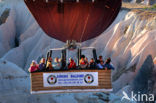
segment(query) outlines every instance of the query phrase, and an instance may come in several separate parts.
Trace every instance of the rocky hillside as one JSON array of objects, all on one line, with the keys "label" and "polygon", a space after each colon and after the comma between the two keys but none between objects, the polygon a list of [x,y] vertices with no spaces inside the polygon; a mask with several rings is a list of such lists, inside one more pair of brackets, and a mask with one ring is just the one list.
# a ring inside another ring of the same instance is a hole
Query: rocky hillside
[{"label": "rocky hillside", "polygon": [[156,0],[122,0],[125,2],[138,3],[144,4],[147,5],[154,5],[156,2]]}]

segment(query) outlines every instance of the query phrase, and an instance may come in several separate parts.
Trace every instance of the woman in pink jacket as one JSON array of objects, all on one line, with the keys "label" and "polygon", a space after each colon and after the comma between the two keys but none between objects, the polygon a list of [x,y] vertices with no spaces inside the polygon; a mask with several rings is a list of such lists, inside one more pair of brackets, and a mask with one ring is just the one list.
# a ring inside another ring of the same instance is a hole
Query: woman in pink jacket
[{"label": "woman in pink jacket", "polygon": [[38,66],[36,62],[36,61],[33,60],[30,66],[29,71],[30,72],[34,72],[38,70],[39,70]]}]

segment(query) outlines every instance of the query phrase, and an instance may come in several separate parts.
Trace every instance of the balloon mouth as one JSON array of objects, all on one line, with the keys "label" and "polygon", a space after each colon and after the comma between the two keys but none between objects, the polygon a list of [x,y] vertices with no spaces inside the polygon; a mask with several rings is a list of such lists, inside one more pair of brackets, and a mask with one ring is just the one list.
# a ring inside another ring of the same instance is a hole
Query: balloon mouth
[{"label": "balloon mouth", "polygon": [[65,45],[64,48],[65,48],[72,51],[73,50],[77,49],[77,47],[80,47],[80,44],[77,43],[76,40],[67,40]]}]

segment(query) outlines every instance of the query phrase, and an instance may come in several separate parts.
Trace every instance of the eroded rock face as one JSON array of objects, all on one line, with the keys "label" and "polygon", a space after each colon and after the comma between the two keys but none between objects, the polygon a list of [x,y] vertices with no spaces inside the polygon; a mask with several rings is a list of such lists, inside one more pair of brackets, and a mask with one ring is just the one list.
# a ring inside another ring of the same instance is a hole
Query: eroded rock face
[{"label": "eroded rock face", "polygon": [[143,1],[141,0],[136,0],[136,3],[141,3]]},{"label": "eroded rock face", "polygon": [[[147,5],[154,5],[156,2],[156,0],[131,0],[132,3],[139,3]],[[124,0],[126,1],[128,0]]]},{"label": "eroded rock face", "polygon": [[5,10],[0,17],[0,25],[6,22],[7,19],[9,15],[10,11],[10,9],[5,9]]},{"label": "eroded rock face", "polygon": [[154,65],[153,60],[151,55],[149,55],[146,59],[138,72],[131,85],[132,88],[134,92],[138,93],[139,92],[143,94],[146,94],[153,91],[150,89],[152,89],[154,84],[153,82],[154,82],[152,78]]},{"label": "eroded rock face", "polygon": [[148,5],[152,5],[156,3],[156,0],[144,0],[144,4]]},{"label": "eroded rock face", "polygon": [[122,0],[125,2],[131,2],[133,0]]}]

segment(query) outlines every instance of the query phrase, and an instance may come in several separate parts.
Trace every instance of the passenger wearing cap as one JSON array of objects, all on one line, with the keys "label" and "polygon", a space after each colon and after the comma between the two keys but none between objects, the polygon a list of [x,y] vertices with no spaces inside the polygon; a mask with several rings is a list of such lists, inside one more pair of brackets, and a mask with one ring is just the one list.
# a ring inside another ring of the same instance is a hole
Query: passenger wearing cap
[{"label": "passenger wearing cap", "polygon": [[34,59],[31,64],[29,69],[27,70],[30,72],[34,72],[38,70],[39,70],[37,63]]}]

